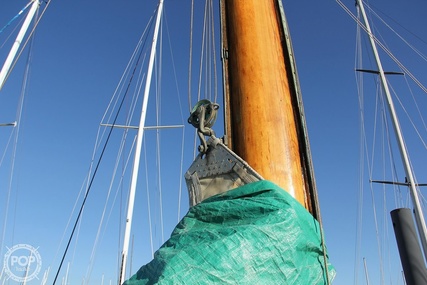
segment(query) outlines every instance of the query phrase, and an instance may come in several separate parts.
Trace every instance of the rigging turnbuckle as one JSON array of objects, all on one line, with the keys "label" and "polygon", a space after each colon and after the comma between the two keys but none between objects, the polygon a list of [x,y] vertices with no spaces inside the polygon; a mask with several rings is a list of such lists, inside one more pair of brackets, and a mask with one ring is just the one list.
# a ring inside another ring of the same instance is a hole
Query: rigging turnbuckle
[{"label": "rigging turnbuckle", "polygon": [[201,144],[198,149],[202,153],[206,153],[208,148],[205,136],[215,136],[215,133],[211,127],[213,126],[216,120],[217,114],[217,110],[219,109],[219,105],[217,103],[213,103],[206,99],[202,99],[196,104],[192,110],[188,119],[188,122],[196,128]]}]

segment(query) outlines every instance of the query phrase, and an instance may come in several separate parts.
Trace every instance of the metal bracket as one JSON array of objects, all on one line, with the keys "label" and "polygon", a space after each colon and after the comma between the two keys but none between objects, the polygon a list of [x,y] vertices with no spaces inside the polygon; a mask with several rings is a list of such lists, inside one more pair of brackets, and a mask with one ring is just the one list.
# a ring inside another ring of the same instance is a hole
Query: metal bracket
[{"label": "metal bracket", "polygon": [[253,169],[241,158],[223,144],[219,138],[211,136],[207,143],[208,152],[204,153],[200,153],[187,171],[185,175],[186,182],[189,193],[190,203],[191,207],[210,197],[227,191],[252,182],[263,180],[262,176]]}]

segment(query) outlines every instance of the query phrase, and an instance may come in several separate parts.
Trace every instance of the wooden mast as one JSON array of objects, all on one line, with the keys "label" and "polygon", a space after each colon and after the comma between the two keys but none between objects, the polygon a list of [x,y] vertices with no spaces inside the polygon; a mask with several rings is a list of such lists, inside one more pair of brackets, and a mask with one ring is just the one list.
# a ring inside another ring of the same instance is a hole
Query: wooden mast
[{"label": "wooden mast", "polygon": [[230,148],[240,156],[259,173],[266,179],[273,181],[287,191],[307,209],[313,213],[313,197],[311,197],[306,165],[304,164],[307,159],[304,155],[304,135],[301,131],[301,118],[296,99],[293,74],[289,66],[288,51],[286,47],[279,7],[281,1],[273,0],[228,0],[223,2],[223,19],[226,23],[223,31],[226,68],[225,83],[226,96],[225,109],[229,119],[226,123],[227,142]]}]

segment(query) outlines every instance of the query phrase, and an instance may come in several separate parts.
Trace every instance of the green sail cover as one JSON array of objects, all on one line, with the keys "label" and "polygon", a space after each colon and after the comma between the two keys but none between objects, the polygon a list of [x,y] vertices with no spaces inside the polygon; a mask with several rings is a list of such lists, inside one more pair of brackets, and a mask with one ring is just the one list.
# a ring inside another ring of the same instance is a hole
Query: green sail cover
[{"label": "green sail cover", "polygon": [[[286,192],[271,182],[263,180],[246,185],[212,197],[192,207],[174,230],[169,240],[156,252],[153,260],[139,269],[137,273],[123,284],[129,285],[152,284],[302,284],[327,284],[323,254],[318,223],[311,214]],[[328,263],[328,272],[331,280],[335,275],[335,269]]]}]

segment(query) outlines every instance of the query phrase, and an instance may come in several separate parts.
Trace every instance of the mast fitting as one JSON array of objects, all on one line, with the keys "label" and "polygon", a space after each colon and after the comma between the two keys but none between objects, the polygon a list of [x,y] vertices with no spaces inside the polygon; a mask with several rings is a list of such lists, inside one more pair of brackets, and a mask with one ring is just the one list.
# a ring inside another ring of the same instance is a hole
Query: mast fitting
[{"label": "mast fitting", "polygon": [[217,111],[219,108],[219,104],[213,103],[206,99],[202,99],[196,104],[192,110],[188,119],[188,122],[196,128],[201,144],[198,149],[200,153],[206,153],[208,148],[205,136],[209,136],[210,137],[215,136],[215,133],[211,127],[213,126],[216,120],[217,115]]}]

